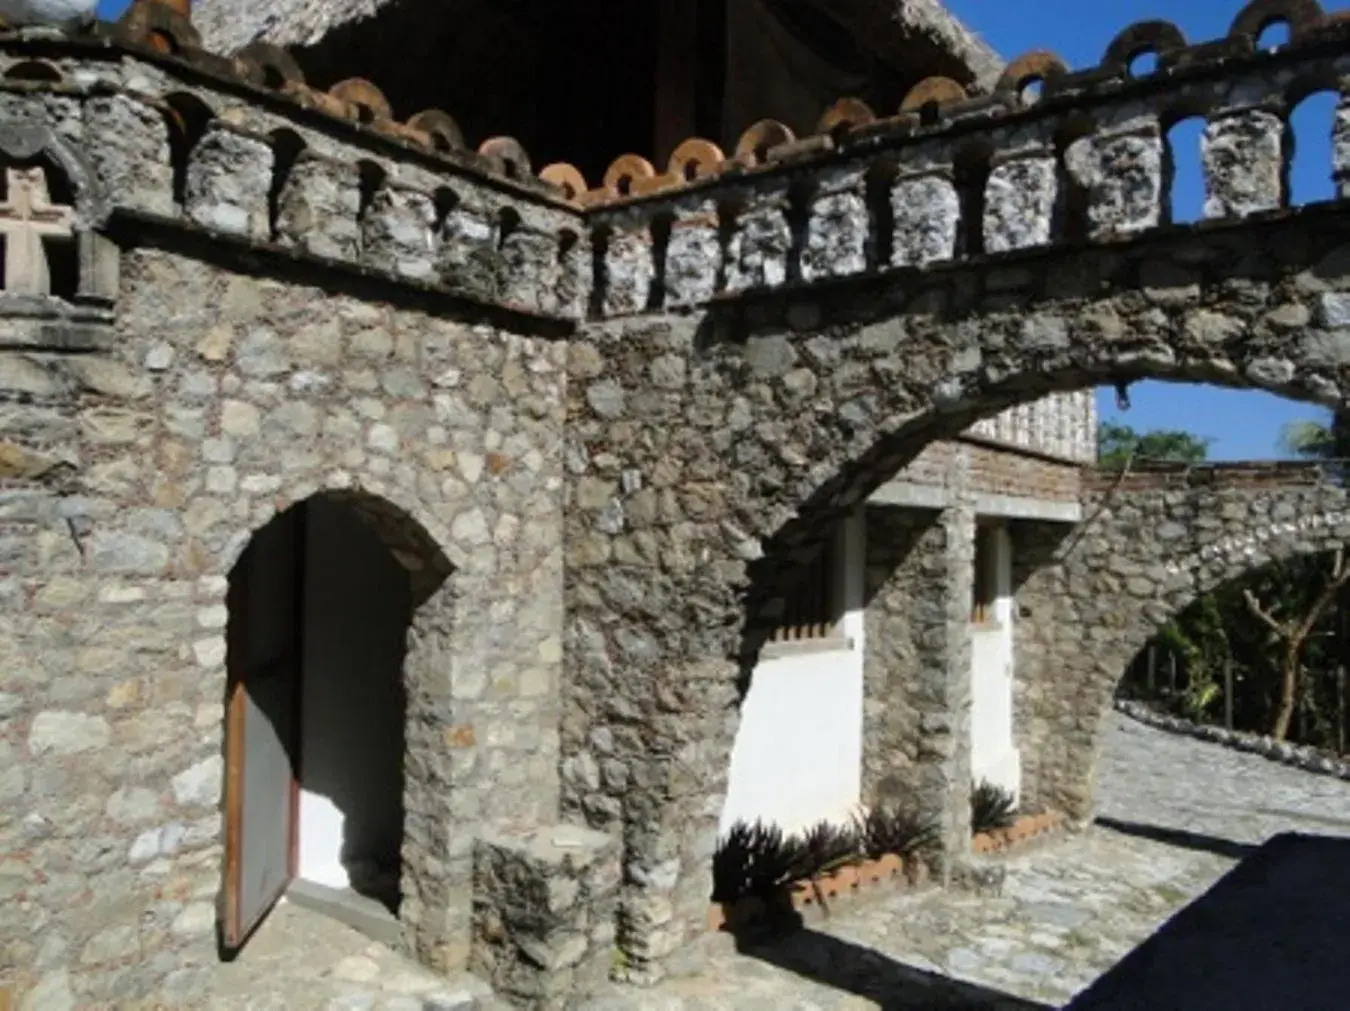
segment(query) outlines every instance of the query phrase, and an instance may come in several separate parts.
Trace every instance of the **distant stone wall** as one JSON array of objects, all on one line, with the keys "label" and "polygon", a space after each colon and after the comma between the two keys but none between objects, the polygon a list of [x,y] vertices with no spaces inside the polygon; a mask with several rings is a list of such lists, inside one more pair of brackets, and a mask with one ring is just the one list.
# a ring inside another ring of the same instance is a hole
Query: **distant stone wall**
[{"label": "distant stone wall", "polygon": [[404,916],[412,942],[430,964],[452,965],[467,958],[471,845],[481,824],[552,822],[557,816],[558,704],[562,622],[562,440],[565,352],[563,345],[279,280],[242,276],[175,254],[141,250],[125,255],[115,329],[98,348],[73,355],[55,343],[0,352],[0,703],[0,970],[52,997],[100,1007],[143,998],[167,979],[176,1000],[190,1001],[215,959],[216,900],[222,884],[222,725],[226,679],[227,576],[251,534],[286,506],[326,490],[346,497],[369,515],[423,594],[447,586],[415,619],[409,649],[410,740],[425,757],[410,769]]},{"label": "distant stone wall", "polygon": [[1307,483],[1295,476],[1285,488],[1269,482],[1194,480],[1182,486],[1096,490],[1085,497],[1084,522],[1072,531],[1047,524],[1014,523],[1014,585],[1018,611],[1015,713],[1017,741],[1023,756],[1024,789],[1031,800],[1084,819],[1091,814],[1093,776],[1104,715],[1128,666],[1161,624],[1203,593],[1273,560],[1335,549],[1350,540],[1350,493],[1333,483]]},{"label": "distant stone wall", "polygon": [[1175,734],[1191,737],[1260,756],[1272,761],[1314,774],[1350,780],[1350,762],[1338,758],[1332,754],[1310,747],[1277,740],[1267,735],[1228,729],[1213,725],[1201,724],[1158,711],[1139,701],[1120,699],[1115,702],[1116,710],[1146,725]]}]

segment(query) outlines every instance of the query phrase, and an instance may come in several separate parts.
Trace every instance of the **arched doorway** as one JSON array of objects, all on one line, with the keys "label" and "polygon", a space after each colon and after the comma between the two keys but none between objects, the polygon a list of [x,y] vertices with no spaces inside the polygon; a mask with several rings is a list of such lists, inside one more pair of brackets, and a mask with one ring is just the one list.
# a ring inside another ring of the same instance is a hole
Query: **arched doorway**
[{"label": "arched doorway", "polygon": [[325,900],[351,917],[368,919],[382,907],[393,934],[402,899],[405,807],[414,784],[406,783],[409,635],[419,608],[432,611],[451,566],[417,524],[382,500],[344,493],[321,493],[286,510],[256,531],[230,573],[228,593],[226,728],[226,845],[223,937],[227,950],[238,950],[286,889],[301,881],[311,902]]}]

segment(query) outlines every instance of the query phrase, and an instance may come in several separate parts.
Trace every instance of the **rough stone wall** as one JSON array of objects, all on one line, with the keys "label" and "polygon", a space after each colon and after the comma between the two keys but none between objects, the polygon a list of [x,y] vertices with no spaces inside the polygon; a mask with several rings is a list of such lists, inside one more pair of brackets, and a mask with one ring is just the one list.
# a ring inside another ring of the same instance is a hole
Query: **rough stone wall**
[{"label": "rough stone wall", "polygon": [[897,479],[927,486],[947,488],[951,485],[954,465],[958,456],[969,461],[966,482],[971,493],[1028,497],[1050,502],[1078,502],[1082,487],[1082,469],[1078,466],[1045,459],[1012,449],[962,440],[940,440],[925,446],[909,464],[896,475]]},{"label": "rough stone wall", "polygon": [[586,817],[591,827],[623,831],[628,895],[659,898],[659,907],[628,933],[621,919],[619,940],[644,972],[692,930],[708,893],[708,866],[735,724],[736,692],[757,654],[762,609],[785,576],[807,559],[834,523],[912,461],[934,438],[953,438],[977,418],[1055,390],[1081,389],[1125,375],[1250,385],[1315,402],[1336,402],[1350,380],[1344,333],[1328,313],[1344,300],[1350,269],[1339,216],[1326,212],[1235,229],[1180,233],[1104,250],[1075,250],[1016,271],[1016,289],[1008,288],[1007,267],[936,272],[894,288],[808,292],[700,318],[655,315],[588,326],[572,342],[568,405],[568,628],[564,754],[564,810]]},{"label": "rough stone wall", "polygon": [[867,545],[864,682],[863,803],[902,803],[941,823],[944,857],[961,858],[969,851],[970,723],[970,603],[973,574],[973,514],[964,506],[937,512],[873,506],[866,510]]},{"label": "rough stone wall", "polygon": [[[434,787],[442,805],[419,825],[410,867],[412,934],[432,965],[460,961],[467,955],[471,848],[478,824],[553,821],[557,807],[558,693],[562,622],[561,469],[565,348],[557,344],[276,280],[240,276],[166,252],[139,251],[126,255],[115,335],[98,351],[74,355],[36,348],[0,353],[4,532],[0,540],[0,658],[0,924],[6,971],[100,1007],[135,998],[164,979],[185,1000],[201,968],[215,962],[215,900],[221,885],[221,789],[227,576],[252,532],[285,506],[331,488],[383,512],[403,511],[413,535],[400,560],[416,572],[444,555],[448,591],[430,599],[410,638],[409,687],[431,765],[408,771]],[[416,893],[419,877],[444,883],[440,896]]]},{"label": "rough stone wall", "polygon": [[1015,524],[1016,597],[1018,612],[1016,725],[1028,797],[1082,819],[1091,815],[1093,777],[1102,721],[1125,669],[1162,622],[1202,594],[1248,570],[1279,558],[1334,549],[1350,538],[1350,494],[1333,484],[1297,481],[1281,488],[1268,481],[1219,484],[1202,472],[1184,484],[1164,485],[1145,479],[1138,488],[1121,487],[1093,492],[1086,498],[1084,525],[1068,534],[1040,524]]}]

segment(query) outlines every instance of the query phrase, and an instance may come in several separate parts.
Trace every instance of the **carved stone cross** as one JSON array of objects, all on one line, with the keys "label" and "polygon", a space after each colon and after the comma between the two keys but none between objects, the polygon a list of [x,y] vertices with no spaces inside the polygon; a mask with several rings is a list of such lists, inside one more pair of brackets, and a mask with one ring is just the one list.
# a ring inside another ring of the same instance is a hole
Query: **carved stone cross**
[{"label": "carved stone cross", "polygon": [[49,294],[51,289],[49,262],[43,244],[44,238],[72,239],[74,235],[75,211],[70,207],[52,205],[44,171],[37,166],[28,168],[6,168],[8,199],[0,204],[0,230],[5,246],[5,291],[27,294]]}]

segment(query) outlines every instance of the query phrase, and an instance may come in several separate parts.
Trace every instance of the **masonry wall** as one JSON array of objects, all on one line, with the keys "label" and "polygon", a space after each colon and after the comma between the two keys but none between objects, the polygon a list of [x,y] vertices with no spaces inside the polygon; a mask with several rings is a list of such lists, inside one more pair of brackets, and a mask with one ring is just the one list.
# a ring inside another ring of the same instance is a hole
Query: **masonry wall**
[{"label": "masonry wall", "polygon": [[[125,255],[115,334],[94,352],[63,354],[57,342],[0,353],[0,517],[0,929],[7,966],[42,1006],[61,1006],[68,997],[93,1006],[143,997],[167,980],[171,1002],[189,1002],[216,955],[214,928],[221,873],[222,736],[227,576],[251,534],[279,509],[325,488],[398,506],[450,562],[449,593],[409,639],[419,656],[415,697],[421,728],[438,727],[438,758],[420,771],[441,807],[416,826],[424,875],[449,884],[405,911],[435,943],[422,955],[434,964],[461,962],[467,950],[469,861],[476,828],[482,824],[551,821],[557,816],[558,676],[562,615],[561,468],[565,349],[558,344],[278,280],[238,276],[179,255],[139,250]],[[415,582],[431,563],[427,557],[403,558]]]},{"label": "masonry wall", "polygon": [[1077,502],[1081,495],[1082,477],[1080,464],[1049,459],[1013,448],[966,439],[937,441],[926,446],[896,477],[901,480],[934,487],[949,488],[953,483],[958,456],[963,460],[960,478],[972,494],[1009,495],[1060,503]]}]

